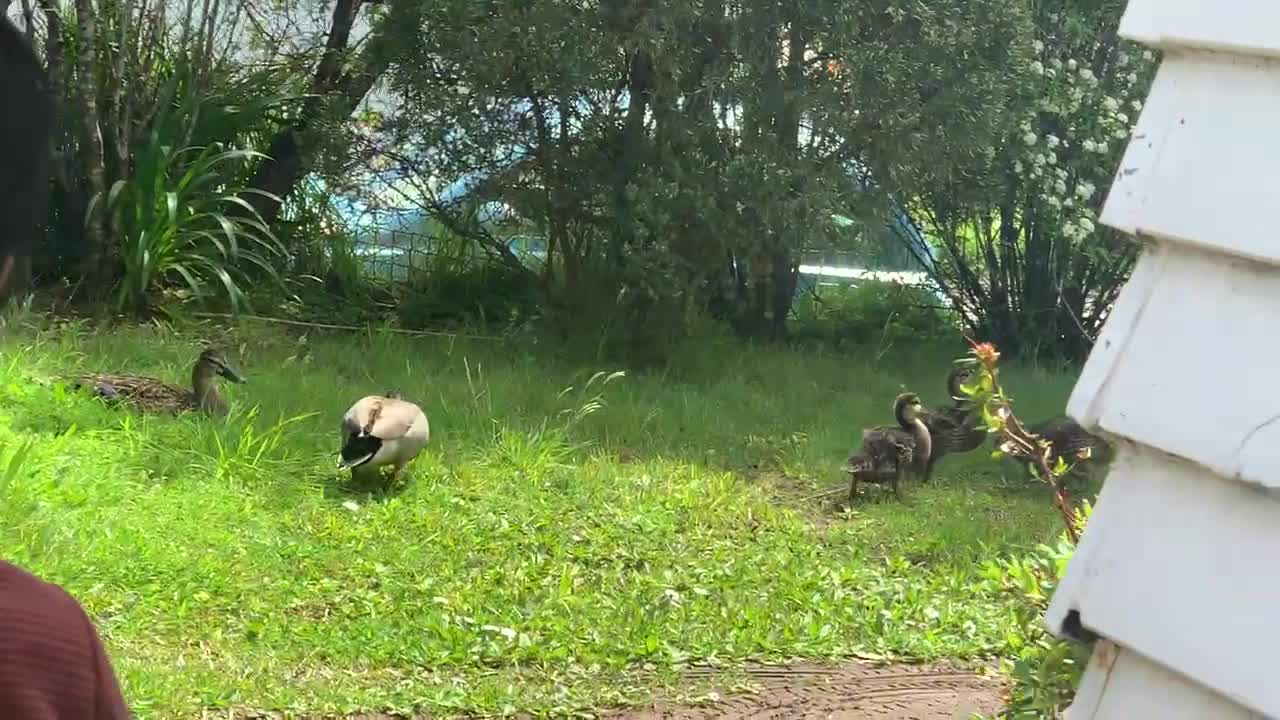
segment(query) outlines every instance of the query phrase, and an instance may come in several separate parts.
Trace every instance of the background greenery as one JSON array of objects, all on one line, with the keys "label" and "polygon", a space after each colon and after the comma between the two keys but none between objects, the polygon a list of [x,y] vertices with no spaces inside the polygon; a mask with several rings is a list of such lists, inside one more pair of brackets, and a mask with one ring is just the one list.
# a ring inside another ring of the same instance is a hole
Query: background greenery
[{"label": "background greenery", "polygon": [[[524,325],[595,338],[601,355],[622,362],[654,362],[715,323],[742,337],[786,339],[804,314],[798,266],[810,254],[836,251],[872,267],[890,256],[921,261],[932,293],[947,300],[949,322],[1014,354],[1079,361],[1132,265],[1133,247],[1095,224],[1097,212],[1144,95],[1155,59],[1115,37],[1122,1],[997,0],[909,3],[898,0],[682,0],[567,3],[336,0],[331,6],[244,0],[180,8],[143,0],[36,0],[20,5],[58,83],[61,117],[48,236],[30,280],[87,309],[115,289],[117,310],[146,315],[179,307],[292,307],[313,319],[394,320],[408,327]],[[382,278],[359,259],[360,242],[405,242],[424,252],[407,260],[405,274]],[[352,225],[351,202],[367,217],[416,217],[391,235]],[[533,237],[543,252],[534,263],[512,251],[513,239]],[[819,313],[829,335],[862,336],[856,325],[834,331],[831,313]],[[924,235],[906,244],[908,226]]]}]

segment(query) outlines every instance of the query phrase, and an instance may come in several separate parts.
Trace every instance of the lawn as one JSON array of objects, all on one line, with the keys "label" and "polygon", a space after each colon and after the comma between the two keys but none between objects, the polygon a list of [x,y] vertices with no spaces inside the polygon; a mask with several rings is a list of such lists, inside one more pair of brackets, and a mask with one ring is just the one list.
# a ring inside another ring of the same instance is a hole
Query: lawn
[{"label": "lawn", "polygon": [[[310,334],[255,326],[134,327],[99,333],[82,324],[11,316],[0,343],[0,554],[69,589],[96,617],[134,710],[143,718],[198,717],[203,709],[252,708],[314,712],[405,710],[557,713],[643,700],[685,664],[860,654],[924,659],[998,656],[1016,629],[1012,601],[983,576],[982,562],[1054,538],[1059,528],[1044,488],[1002,478],[984,451],[944,460],[932,484],[907,483],[901,503],[870,486],[850,513],[815,495],[844,484],[840,466],[865,424],[889,422],[892,397],[905,386],[941,403],[945,368],[964,348],[912,352],[898,348],[879,359],[714,341],[667,372],[641,372],[583,388],[593,373],[617,368],[585,366],[544,345],[371,333]],[[354,398],[391,388],[422,404],[432,423],[432,440],[402,491],[374,494],[353,489],[335,469],[339,418]],[[184,382],[199,346],[219,342],[251,382],[225,389],[234,410],[226,420],[146,417],[116,411],[49,381],[70,370],[130,371]],[[1022,416],[1035,420],[1061,411],[1073,377],[1011,366],[1003,376]]]}]

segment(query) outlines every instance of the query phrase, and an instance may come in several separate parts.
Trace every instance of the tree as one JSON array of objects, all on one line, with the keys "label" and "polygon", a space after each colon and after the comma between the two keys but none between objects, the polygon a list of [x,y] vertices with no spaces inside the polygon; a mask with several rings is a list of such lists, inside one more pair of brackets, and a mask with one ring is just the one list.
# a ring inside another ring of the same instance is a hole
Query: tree
[{"label": "tree", "polygon": [[[84,190],[89,196],[103,196],[106,190],[104,150],[97,97],[99,89],[95,72],[100,57],[97,47],[96,29],[99,23],[94,0],[76,0],[77,58],[76,68],[79,114],[82,123],[81,134],[81,152],[86,184]],[[89,282],[90,292],[99,292],[104,289],[108,277],[108,263],[110,256],[106,224],[101,213],[91,213],[85,220],[88,248],[84,273]]]},{"label": "tree", "polygon": [[[387,147],[398,147],[417,172],[447,179],[477,174],[483,194],[507,202],[546,234],[549,250],[542,277],[548,297],[579,314],[589,306],[629,329],[680,324],[688,312],[714,306],[744,334],[781,336],[795,291],[800,252],[840,241],[830,217],[836,212],[884,213],[886,195],[971,174],[1004,129],[998,112],[1016,91],[1008,70],[1030,21],[1017,0],[904,4],[893,0],[834,1],[795,4],[778,0],[611,0],[596,7],[579,3],[496,0],[482,4],[447,1],[430,6],[417,25],[398,23],[388,31],[404,35],[389,77],[403,102],[403,118],[388,120]],[[448,205],[428,200],[429,210],[447,215]]]},{"label": "tree", "polygon": [[[387,12],[383,0],[335,0],[329,29],[309,84],[307,98],[295,115],[275,132],[265,150],[266,158],[258,167],[248,186],[260,192],[247,193],[244,198],[266,222],[273,223],[278,216],[282,201],[288,198],[302,178],[313,169],[314,157],[322,142],[316,131],[324,126],[325,118],[336,118],[346,122],[386,70],[394,53],[385,29],[387,25],[398,23],[414,24],[419,3],[391,3]],[[351,50],[351,35],[359,13],[365,6],[371,9],[374,28],[371,37],[357,53]]]},{"label": "tree", "polygon": [[974,335],[998,343],[1008,354],[1033,353],[1078,360],[1086,355],[1135,259],[1135,246],[1095,221],[1154,69],[1152,54],[1123,42],[1114,34],[1125,5],[1121,0],[1100,0],[1085,4],[1062,1],[1038,3],[1032,53],[1019,66],[1024,91],[1006,113],[1005,139],[973,184],[943,183],[923,188],[914,196],[919,214],[941,253],[933,275]]}]

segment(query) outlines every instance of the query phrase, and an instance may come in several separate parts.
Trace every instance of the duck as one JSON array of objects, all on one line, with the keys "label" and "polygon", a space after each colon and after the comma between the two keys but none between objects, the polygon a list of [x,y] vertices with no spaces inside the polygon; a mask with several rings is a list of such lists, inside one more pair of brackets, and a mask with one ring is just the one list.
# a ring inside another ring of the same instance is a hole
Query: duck
[{"label": "duck", "polygon": [[229,412],[228,404],[219,391],[217,377],[221,376],[234,383],[247,383],[247,378],[231,365],[220,350],[206,346],[193,364],[190,389],[150,377],[119,374],[87,373],[76,376],[71,384],[78,389],[88,389],[96,396],[110,403],[120,403],[144,412],[157,413],[178,413],[192,410],[223,417]]},{"label": "duck", "polygon": [[394,390],[381,395],[368,395],[355,402],[344,415],[341,425],[342,445],[339,454],[338,469],[351,469],[353,480],[358,474],[371,470],[377,472],[387,465],[393,466],[391,481],[396,482],[406,466],[418,456],[429,440],[429,424],[426,416],[419,406],[406,400]]},{"label": "duck", "polygon": [[[1087,431],[1075,421],[1065,416],[1057,416],[1028,427],[1029,432],[1040,437],[1051,445],[1048,460],[1050,468],[1056,465],[1059,458],[1072,465],[1067,475],[1079,478],[1091,473],[1093,467],[1109,463],[1115,453],[1112,446],[1104,439]],[[1026,467],[1026,472],[1030,475],[1030,469]]]},{"label": "duck", "polygon": [[922,419],[923,407],[919,398],[915,393],[908,392],[897,395],[892,409],[898,425],[863,429],[860,451],[848,458],[845,469],[851,476],[849,498],[851,502],[856,498],[858,481],[881,483],[889,482],[896,497],[900,497],[899,483],[907,471],[922,476],[927,469],[932,450],[932,441],[929,429]]},{"label": "duck", "polygon": [[922,479],[927,482],[931,478],[934,465],[947,454],[970,452],[982,446],[988,433],[982,418],[980,408],[974,405],[962,389],[962,384],[972,376],[973,368],[961,365],[953,368],[947,375],[946,384],[948,394],[952,401],[952,406],[936,410],[925,410],[921,415],[921,419],[928,428],[932,442],[931,452]]}]

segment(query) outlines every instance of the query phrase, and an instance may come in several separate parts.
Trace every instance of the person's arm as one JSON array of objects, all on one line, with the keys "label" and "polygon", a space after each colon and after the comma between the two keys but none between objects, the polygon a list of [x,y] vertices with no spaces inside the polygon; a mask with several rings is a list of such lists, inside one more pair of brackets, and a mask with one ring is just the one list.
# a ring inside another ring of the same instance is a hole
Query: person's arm
[{"label": "person's arm", "polygon": [[105,650],[89,616],[77,600],[59,586],[44,581],[16,566],[0,559],[0,719],[21,718],[25,720],[125,720],[130,717]]},{"label": "person's arm", "polygon": [[0,16],[0,95],[9,106],[0,115],[0,299],[11,284],[20,280],[20,263],[32,253],[33,240],[45,223],[50,186],[51,150],[54,105],[51,84],[42,60],[20,30],[8,19]]}]

